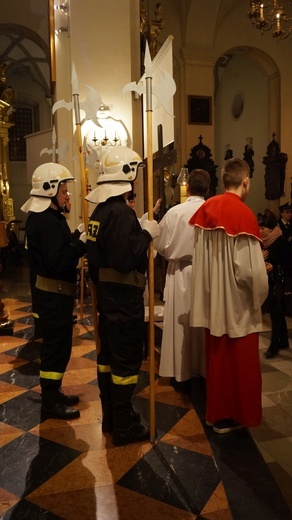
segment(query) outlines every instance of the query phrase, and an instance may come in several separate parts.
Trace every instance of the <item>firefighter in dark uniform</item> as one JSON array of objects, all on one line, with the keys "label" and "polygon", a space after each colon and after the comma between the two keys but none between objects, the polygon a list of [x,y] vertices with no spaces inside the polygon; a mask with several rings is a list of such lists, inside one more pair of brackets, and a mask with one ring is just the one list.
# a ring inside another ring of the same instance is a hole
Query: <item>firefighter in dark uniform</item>
[{"label": "firefighter in dark uniform", "polygon": [[114,445],[122,445],[149,439],[149,429],[140,422],[140,416],[133,408],[131,399],[136,386],[143,357],[144,323],[144,302],[145,274],[147,266],[147,252],[150,241],[159,235],[159,227],[156,221],[144,220],[142,229],[134,211],[127,203],[127,197],[137,176],[139,166],[144,166],[138,154],[129,148],[116,145],[101,156],[97,187],[85,199],[98,204],[90,217],[87,235],[87,255],[90,276],[96,287],[99,322],[100,350],[97,360],[97,372],[103,416],[102,423],[102,432],[112,432]]},{"label": "firefighter in dark uniform", "polygon": [[25,212],[29,213],[26,224],[26,237],[30,270],[35,280],[34,295],[34,310],[38,314],[42,333],[43,341],[41,349],[40,378],[42,397],[42,412],[51,417],[62,419],[72,419],[80,416],[79,410],[71,407],[79,402],[78,396],[65,395],[62,390],[62,380],[71,355],[72,343],[73,322],[72,318],[77,275],[77,266],[80,258],[85,254],[86,246],[86,235],[82,229],[83,223],[79,228],[79,232],[72,235],[63,212],[69,197],[67,189],[67,182],[75,180],[68,169],[58,163],[46,163],[38,167],[33,174],[31,196],[21,209]]},{"label": "firefighter in dark uniform", "polygon": [[[287,202],[279,207],[280,214],[280,218],[277,223],[278,227],[282,230],[282,234],[285,239],[288,242],[291,252],[292,248],[292,203]],[[285,294],[284,301],[284,311],[286,316],[292,316],[292,266],[290,265],[289,273],[288,271],[285,275],[284,290]]]}]

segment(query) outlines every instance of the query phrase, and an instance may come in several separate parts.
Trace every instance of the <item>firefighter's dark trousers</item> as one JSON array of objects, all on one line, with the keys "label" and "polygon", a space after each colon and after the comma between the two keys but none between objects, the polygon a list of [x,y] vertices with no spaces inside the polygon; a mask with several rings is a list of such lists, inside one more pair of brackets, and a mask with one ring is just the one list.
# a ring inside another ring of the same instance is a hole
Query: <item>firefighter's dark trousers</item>
[{"label": "firefighter's dark trousers", "polygon": [[[100,394],[103,412],[112,410],[114,430],[125,431],[131,426],[133,420],[131,399],[136,386],[143,357],[144,325],[144,310],[143,289],[129,285],[106,282],[99,282],[97,286],[97,306],[99,313],[100,352],[97,360],[98,366],[98,379],[100,383]],[[99,374],[109,374],[101,376]]]},{"label": "firefighter's dark trousers", "polygon": [[72,318],[74,303],[74,298],[63,294],[58,294],[41,290],[35,288],[35,305],[39,318],[42,331],[43,342],[41,348],[40,383],[42,390],[55,390],[61,387],[64,374],[70,358],[72,346],[72,342],[73,322]]}]

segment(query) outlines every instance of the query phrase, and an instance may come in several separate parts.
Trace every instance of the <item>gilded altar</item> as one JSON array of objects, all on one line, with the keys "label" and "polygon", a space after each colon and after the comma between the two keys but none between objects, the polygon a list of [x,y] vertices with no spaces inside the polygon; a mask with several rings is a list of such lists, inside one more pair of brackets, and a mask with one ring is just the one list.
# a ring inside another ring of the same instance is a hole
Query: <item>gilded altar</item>
[{"label": "gilded altar", "polygon": [[10,117],[12,110],[12,104],[15,98],[15,91],[10,87],[6,87],[5,67],[5,63],[0,66],[0,221],[8,222],[15,219],[14,213],[13,200],[10,196],[9,189],[9,184],[7,164],[8,163],[7,152],[8,142],[9,138],[8,134],[9,130],[13,125],[10,121]]}]

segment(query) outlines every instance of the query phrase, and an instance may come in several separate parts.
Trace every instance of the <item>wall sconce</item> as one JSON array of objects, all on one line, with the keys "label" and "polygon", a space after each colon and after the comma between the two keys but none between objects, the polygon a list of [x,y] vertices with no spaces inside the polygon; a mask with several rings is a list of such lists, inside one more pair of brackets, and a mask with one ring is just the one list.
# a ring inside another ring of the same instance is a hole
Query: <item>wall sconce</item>
[{"label": "wall sconce", "polygon": [[96,137],[96,133],[94,130],[93,138],[92,136],[91,140],[94,144],[94,146],[106,146],[104,147],[120,145],[121,144],[120,139],[121,138],[117,137],[117,133],[115,131],[114,137],[111,141],[107,136],[106,130],[104,130],[104,136],[99,139],[100,138]]},{"label": "wall sconce", "polygon": [[107,105],[102,102],[96,113],[96,123],[91,120],[85,120],[82,126],[82,132],[83,136],[86,140],[88,147],[92,149],[96,153],[98,158],[107,148],[117,146],[128,146],[130,139],[127,129],[122,120],[116,118],[112,115],[110,106]]},{"label": "wall sconce", "polygon": [[62,27],[60,27],[57,29],[55,29],[55,34],[58,35],[65,32],[68,32],[68,27],[60,26]]},{"label": "wall sconce", "polygon": [[54,4],[55,24],[55,35],[59,35],[63,33],[67,33],[69,38],[70,32],[70,7],[69,0],[64,0],[63,3],[56,3]]},{"label": "wall sconce", "polygon": [[68,14],[68,8],[67,4],[58,4],[54,5],[54,7],[55,10],[59,10],[66,14]]}]

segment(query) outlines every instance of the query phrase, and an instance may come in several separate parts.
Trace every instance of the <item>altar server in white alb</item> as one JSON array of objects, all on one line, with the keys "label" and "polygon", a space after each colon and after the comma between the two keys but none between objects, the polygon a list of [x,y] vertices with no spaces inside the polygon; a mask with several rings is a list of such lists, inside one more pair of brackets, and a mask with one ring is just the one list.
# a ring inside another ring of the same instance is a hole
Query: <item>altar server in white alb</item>
[{"label": "altar server in white alb", "polygon": [[164,319],[159,376],[175,378],[175,382],[186,382],[196,375],[204,375],[204,330],[200,328],[195,329],[189,325],[190,315],[192,262],[194,243],[194,229],[188,223],[191,217],[202,204],[209,191],[210,177],[207,171],[197,169],[190,173],[187,186],[187,200],[169,209],[160,222],[160,236],[154,240],[154,247],[168,262],[164,293]]}]

